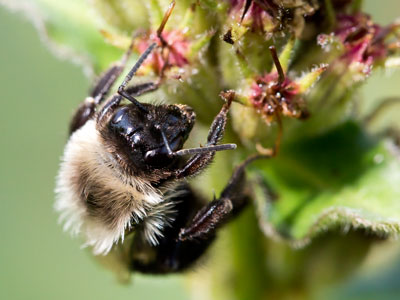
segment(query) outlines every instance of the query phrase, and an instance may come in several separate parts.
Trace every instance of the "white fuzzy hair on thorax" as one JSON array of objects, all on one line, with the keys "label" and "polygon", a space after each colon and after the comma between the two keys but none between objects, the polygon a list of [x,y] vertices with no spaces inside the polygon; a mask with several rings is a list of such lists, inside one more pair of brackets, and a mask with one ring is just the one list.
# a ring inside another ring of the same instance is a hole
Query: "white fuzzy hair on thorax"
[{"label": "white fuzzy hair on thorax", "polygon": [[[56,192],[57,196],[55,208],[60,214],[60,220],[64,225],[64,230],[68,231],[75,235],[82,235],[85,240],[84,246],[91,246],[95,255],[107,254],[118,241],[123,241],[125,232],[131,229],[131,223],[132,219],[143,226],[143,234],[150,243],[157,244],[157,237],[162,235],[161,231],[169,222],[173,213],[173,204],[164,198],[163,194],[141,179],[123,175],[117,162],[105,149],[102,143],[94,120],[89,120],[84,126],[72,134],[66,146],[57,179]],[[88,204],[89,196],[102,208],[94,212],[90,210]]]}]

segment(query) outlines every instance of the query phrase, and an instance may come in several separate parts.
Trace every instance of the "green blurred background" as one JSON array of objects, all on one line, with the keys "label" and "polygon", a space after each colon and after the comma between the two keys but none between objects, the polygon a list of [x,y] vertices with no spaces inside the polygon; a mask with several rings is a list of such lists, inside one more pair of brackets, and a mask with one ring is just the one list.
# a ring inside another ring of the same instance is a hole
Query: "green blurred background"
[{"label": "green blurred background", "polygon": [[[187,299],[188,295],[183,277],[177,276],[167,276],[157,277],[134,275],[132,285],[124,286],[117,283],[113,274],[97,265],[86,250],[80,249],[80,242],[69,237],[57,223],[57,216],[53,210],[55,177],[65,141],[69,119],[80,101],[84,99],[90,86],[90,82],[84,75],[80,67],[54,57],[41,42],[33,26],[20,15],[11,13],[0,6],[0,82],[2,107],[0,111],[1,144],[0,189],[1,204],[0,221],[1,234],[0,255],[0,299],[144,299]],[[362,91],[368,102],[384,97],[399,95],[400,72],[380,72],[375,73]],[[370,0],[365,2],[367,9],[379,23],[386,24],[400,15],[400,2],[396,0]],[[399,271],[381,278],[388,284],[381,287],[395,298],[398,294],[387,286],[398,285]]]}]

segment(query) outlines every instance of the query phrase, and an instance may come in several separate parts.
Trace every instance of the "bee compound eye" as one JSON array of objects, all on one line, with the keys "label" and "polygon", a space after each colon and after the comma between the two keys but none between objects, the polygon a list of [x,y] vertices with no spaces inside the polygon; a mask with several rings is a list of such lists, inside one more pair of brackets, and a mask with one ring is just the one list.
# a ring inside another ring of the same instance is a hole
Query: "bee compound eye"
[{"label": "bee compound eye", "polygon": [[130,137],[143,128],[140,124],[140,120],[137,120],[136,116],[131,113],[128,108],[124,107],[123,107],[116,112],[110,121],[109,125],[111,129],[115,132],[125,136]]},{"label": "bee compound eye", "polygon": [[114,115],[111,121],[112,124],[116,124],[121,123],[121,122],[125,117],[127,113],[127,111],[126,107],[122,107],[124,108],[119,109]]}]

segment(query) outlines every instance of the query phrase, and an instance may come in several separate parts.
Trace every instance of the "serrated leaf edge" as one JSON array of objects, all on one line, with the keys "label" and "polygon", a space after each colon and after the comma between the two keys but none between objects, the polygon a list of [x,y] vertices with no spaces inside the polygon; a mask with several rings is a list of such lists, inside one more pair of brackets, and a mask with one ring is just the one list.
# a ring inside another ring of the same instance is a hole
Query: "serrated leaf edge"
[{"label": "serrated leaf edge", "polygon": [[273,224],[267,221],[263,220],[264,212],[268,203],[261,207],[259,203],[257,206],[257,212],[260,228],[265,235],[274,239],[274,240],[287,243],[294,248],[298,249],[306,247],[315,238],[327,232],[336,232],[339,234],[345,234],[352,230],[364,230],[367,235],[372,235],[379,238],[388,238],[394,240],[398,239],[400,232],[400,221],[373,221],[365,219],[361,214],[359,209],[354,209],[346,207],[332,207],[324,210],[317,219],[311,226],[306,235],[300,239],[289,238],[283,235],[277,230]]}]

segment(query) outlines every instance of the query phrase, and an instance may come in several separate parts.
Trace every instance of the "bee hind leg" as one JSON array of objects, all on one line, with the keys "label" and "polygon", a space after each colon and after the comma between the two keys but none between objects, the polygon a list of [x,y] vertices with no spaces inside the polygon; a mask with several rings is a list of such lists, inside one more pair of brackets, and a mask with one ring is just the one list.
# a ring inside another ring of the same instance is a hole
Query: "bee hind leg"
[{"label": "bee hind leg", "polygon": [[186,186],[184,195],[183,193],[169,200],[175,202],[175,209],[177,214],[172,224],[164,229],[163,236],[159,241],[158,245],[152,246],[138,235],[134,241],[131,253],[133,254],[131,263],[132,271],[138,271],[143,273],[160,274],[181,272],[186,270],[193,266],[206,251],[215,239],[218,228],[241,212],[249,202],[249,194],[246,189],[244,169],[251,161],[262,156],[257,156],[248,159],[236,168],[231,178],[219,199],[213,201],[207,205],[204,200],[191,190],[189,186]]},{"label": "bee hind leg", "polygon": [[247,165],[256,159],[265,158],[265,156],[257,155],[249,158],[236,168],[227,185],[221,194],[219,199],[215,199],[199,211],[195,216],[189,226],[182,228],[179,234],[179,240],[183,241],[188,240],[206,239],[210,236],[213,236],[218,228],[242,211],[249,202],[249,193],[246,188],[245,169]]},{"label": "bee hind leg", "polygon": [[178,236],[181,229],[191,222],[197,211],[206,204],[203,198],[193,191],[187,183],[183,183],[179,188],[180,192],[170,199],[174,204],[174,209],[176,214],[171,224],[163,229],[163,235],[159,239],[157,245],[152,245],[140,235],[136,235],[133,241],[131,253],[132,253],[131,266],[132,271],[153,274],[160,274],[181,272],[193,266],[198,260],[207,250],[214,240],[214,235],[209,235],[207,239],[199,240],[193,240],[179,241]]}]

